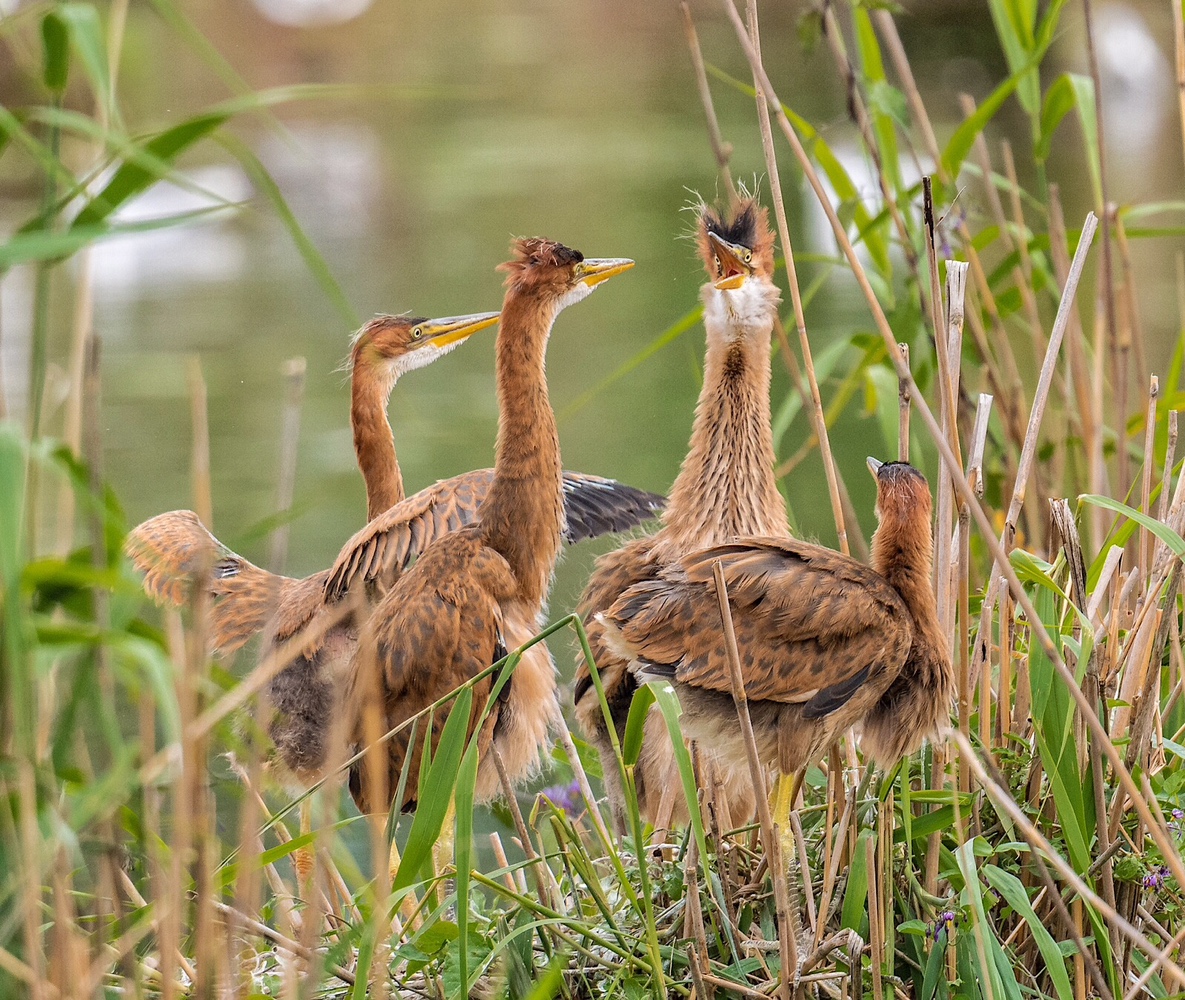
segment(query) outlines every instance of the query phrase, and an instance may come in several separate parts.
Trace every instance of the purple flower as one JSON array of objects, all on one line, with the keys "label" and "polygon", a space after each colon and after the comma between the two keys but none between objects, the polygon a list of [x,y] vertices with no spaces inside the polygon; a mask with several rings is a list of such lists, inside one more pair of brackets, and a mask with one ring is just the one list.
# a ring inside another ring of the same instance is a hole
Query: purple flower
[{"label": "purple flower", "polygon": [[1178,808],[1171,809],[1171,812],[1168,826],[1179,838],[1185,831],[1185,810]]},{"label": "purple flower", "polygon": [[939,913],[930,929],[930,936],[935,942],[943,930],[954,925],[956,915],[954,911],[950,910],[944,910]]},{"label": "purple flower", "polygon": [[543,789],[540,794],[550,801],[555,807],[572,816],[579,814],[583,810],[581,789],[578,781],[574,780],[570,784],[550,786]]},{"label": "purple flower", "polygon": [[1143,878],[1142,883],[1145,888],[1154,891],[1158,891],[1162,887],[1169,876],[1169,871],[1167,867],[1163,865],[1159,865],[1148,872]]}]

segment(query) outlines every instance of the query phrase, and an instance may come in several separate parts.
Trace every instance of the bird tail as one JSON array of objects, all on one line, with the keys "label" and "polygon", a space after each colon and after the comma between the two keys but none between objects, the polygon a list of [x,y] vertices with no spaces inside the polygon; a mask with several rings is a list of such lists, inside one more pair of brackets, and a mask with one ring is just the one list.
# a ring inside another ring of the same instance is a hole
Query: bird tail
[{"label": "bird tail", "polygon": [[282,592],[291,580],[260,568],[235,553],[216,539],[192,511],[182,510],[161,514],[142,523],[132,530],[125,543],[125,550],[137,569],[144,572],[143,588],[155,602],[182,606],[190,600],[198,580],[204,577],[212,603],[209,620],[211,649],[224,653],[233,652],[262,630],[274,614]]}]

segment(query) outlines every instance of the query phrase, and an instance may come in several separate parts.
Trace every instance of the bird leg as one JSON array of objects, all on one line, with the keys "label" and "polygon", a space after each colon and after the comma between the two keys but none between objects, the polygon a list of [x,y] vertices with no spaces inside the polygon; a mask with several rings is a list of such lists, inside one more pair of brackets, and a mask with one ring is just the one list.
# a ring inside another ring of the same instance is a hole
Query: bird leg
[{"label": "bird leg", "polygon": [[784,864],[796,854],[790,815],[805,777],[805,765],[792,775],[779,772],[774,793],[774,801],[772,809],[774,823],[778,828],[779,837]]},{"label": "bird leg", "polygon": [[[456,815],[455,796],[450,795],[447,811],[439,834],[432,850],[434,875],[440,876],[450,865],[455,866],[455,819]],[[438,882],[437,897],[439,902],[443,893],[443,885]]]}]

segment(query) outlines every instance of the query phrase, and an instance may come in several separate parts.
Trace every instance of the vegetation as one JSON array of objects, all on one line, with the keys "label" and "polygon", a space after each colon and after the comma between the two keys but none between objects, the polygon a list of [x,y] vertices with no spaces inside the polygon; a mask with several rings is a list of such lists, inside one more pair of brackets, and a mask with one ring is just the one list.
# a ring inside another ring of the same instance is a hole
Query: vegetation
[{"label": "vegetation", "polygon": [[[0,159],[41,177],[41,210],[0,244],[0,268],[36,268],[27,423],[0,423],[0,984],[3,995],[364,995],[513,997],[861,995],[996,1000],[1185,994],[1185,674],[1179,581],[1185,550],[1185,485],[1176,446],[1185,332],[1162,384],[1149,371],[1129,242],[1180,234],[1148,220],[1185,212],[1185,203],[1110,206],[1097,73],[1042,79],[1041,67],[1067,8],[1063,0],[990,0],[1009,75],[941,146],[933,134],[887,4],[828,5],[803,17],[802,39],[831,50],[879,188],[868,198],[818,129],[777,101],[739,13],[725,5],[753,85],[714,68],[682,6],[724,189],[730,189],[728,146],[708,95],[727,87],[756,95],[782,252],[790,234],[780,196],[802,175],[824,201],[840,255],[797,261],[812,277],[801,293],[793,257],[786,257],[789,307],[777,342],[794,388],[775,404],[781,435],[805,411],[814,430],[794,451],[784,435],[782,476],[820,447],[841,544],[865,552],[825,431],[845,412],[867,404],[903,454],[936,471],[937,593],[961,674],[951,738],[884,775],[864,769],[852,739],[808,771],[790,830],[722,829],[710,787],[697,799],[691,752],[680,759],[691,829],[653,835],[633,813],[624,837],[609,831],[587,778],[618,767],[628,789],[641,732],[631,725],[616,760],[597,761],[566,736],[555,751],[553,787],[508,809],[516,843],[475,832],[476,745],[463,738],[473,692],[459,691],[413,815],[371,826],[343,803],[337,780],[313,790],[316,833],[294,835],[297,802],[266,782],[256,694],[282,661],[208,662],[200,606],[157,622],[120,553],[125,519],[101,472],[99,349],[82,310],[69,360],[71,415],[63,441],[42,434],[52,273],[100,239],[149,226],[185,225],[193,214],[130,225],[115,211],[162,177],[183,183],[174,165],[193,146],[220,141],[266,191],[328,295],[350,308],[262,166],[221,127],[307,91],[252,93],[141,137],[120,122],[117,73],[127,0],[102,9],[82,1],[39,3],[0,23],[0,41],[19,37],[42,61],[22,67],[38,99],[0,112]],[[809,338],[810,300],[835,271],[854,276],[877,331],[824,350]],[[1017,105],[1030,124],[1036,183],[1022,190],[1008,145],[996,156],[986,140],[994,116]],[[1089,176],[1096,213],[1068,229],[1048,163],[1053,151]],[[456,867],[437,871],[432,851],[453,794],[456,802]],[[195,482],[208,493],[201,376],[193,378]],[[656,701],[673,731],[680,711],[669,689],[644,688],[634,718]],[[910,140],[933,171],[925,183],[909,181]],[[562,617],[542,637],[584,639],[578,621]],[[982,190],[986,218],[961,211],[960,190]],[[301,883],[291,855],[312,845],[314,874]],[[384,879],[389,835],[403,851],[395,881]],[[200,46],[178,9],[158,0],[159,11]],[[1180,0],[1173,0],[1178,55],[1185,51]],[[84,79],[91,112],[65,93]],[[756,36],[756,0],[748,0],[747,30]],[[519,651],[492,668],[509,677]],[[795,930],[779,938],[778,911]]]}]

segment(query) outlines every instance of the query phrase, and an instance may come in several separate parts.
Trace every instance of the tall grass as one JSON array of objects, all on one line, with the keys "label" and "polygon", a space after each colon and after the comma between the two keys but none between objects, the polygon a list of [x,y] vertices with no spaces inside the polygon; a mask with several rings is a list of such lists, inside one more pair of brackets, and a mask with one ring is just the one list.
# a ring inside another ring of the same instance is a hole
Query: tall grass
[{"label": "tall grass", "polygon": [[[125,10],[78,2],[35,5],[0,28],[38,42],[41,104],[0,110],[0,155],[39,172],[41,209],[0,246],[0,266],[38,268],[28,422],[0,426],[0,994],[39,996],[141,995],[682,996],[966,997],[987,1000],[1165,997],[1185,993],[1185,671],[1179,589],[1185,546],[1185,479],[1175,452],[1185,332],[1163,371],[1151,372],[1129,242],[1182,232],[1147,220],[1185,212],[1185,203],[1111,206],[1097,72],[1042,81],[1041,69],[1066,5],[990,0],[1009,75],[939,144],[890,12],[875,5],[830,6],[804,23],[825,42],[878,185],[862,193],[821,131],[781,101],[764,70],[756,4],[723,3],[736,50],[701,53],[692,9],[681,6],[712,153],[731,192],[729,134],[753,125],[716,119],[713,86],[754,96],[792,304],[777,338],[793,387],[776,408],[783,475],[820,447],[839,537],[866,552],[826,430],[859,404],[874,410],[888,446],[929,469],[938,496],[936,592],[961,679],[950,735],[885,775],[865,767],[851,736],[808,770],[788,830],[735,826],[694,752],[677,740],[689,830],[645,829],[631,794],[623,836],[609,829],[592,787],[606,767],[631,791],[645,713],[655,705],[677,735],[679,707],[669,688],[643,688],[614,759],[600,760],[565,730],[554,752],[554,786],[530,800],[507,797],[510,837],[474,835],[477,742],[465,739],[472,687],[455,692],[412,816],[369,824],[341,804],[340,769],[312,790],[314,832],[299,834],[296,802],[267,782],[256,696],[297,647],[286,647],[234,670],[205,656],[202,601],[157,625],[119,551],[126,524],[101,475],[100,351],[89,321],[85,266],[79,268],[71,406],[78,417],[61,442],[45,436],[42,416],[52,272],[99,240],[129,230],[115,210],[159,179],[180,180],[173,165],[188,148],[217,141],[259,181],[331,299],[350,312],[333,278],[249,150],[219,133],[228,121],[311,91],[250,93],[142,137],[126,133],[118,114],[117,73]],[[837,350],[811,339],[811,299],[836,270],[851,272],[876,330]],[[802,176],[828,215],[841,258],[795,257],[783,195]],[[1068,230],[1048,159],[1077,141],[1094,213]],[[993,147],[990,125],[1010,101],[1027,116],[1034,189],[1021,189],[1011,146]],[[200,370],[193,371],[195,493],[209,491]],[[433,856],[455,797],[455,866]],[[63,97],[71,76],[84,80],[93,113],[70,110]],[[564,617],[539,637],[586,643],[578,619]],[[927,181],[906,183],[905,143],[923,151]],[[740,51],[752,82],[732,78],[713,63]],[[982,195],[984,217],[950,208],[968,186]],[[496,695],[518,663],[519,650],[491,668]],[[167,20],[200,45],[178,8],[157,0]],[[1180,0],[1172,0],[1181,75],[1185,70]],[[284,454],[291,454],[299,392],[294,382]],[[63,134],[87,140],[84,156],[62,156]],[[789,441],[797,412],[811,420],[809,437]],[[402,854],[393,880],[385,869],[390,836]],[[291,863],[301,849],[313,850],[311,873]],[[663,344],[691,325],[689,316],[657,339]],[[409,723],[423,740],[431,714]]]}]

